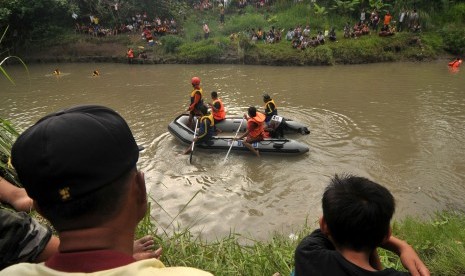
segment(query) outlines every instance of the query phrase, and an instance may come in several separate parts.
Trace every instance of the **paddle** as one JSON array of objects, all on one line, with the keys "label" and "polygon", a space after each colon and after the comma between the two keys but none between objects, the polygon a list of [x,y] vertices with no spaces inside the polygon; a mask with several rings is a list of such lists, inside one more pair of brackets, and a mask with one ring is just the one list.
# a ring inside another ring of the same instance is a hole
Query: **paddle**
[{"label": "paddle", "polygon": [[194,150],[195,140],[197,133],[197,128],[199,120],[198,118],[196,121],[196,123],[194,131],[194,135],[191,147],[191,150],[189,160],[190,165],[192,162],[192,157]]},{"label": "paddle", "polygon": [[[231,143],[231,145],[227,153],[227,154],[224,159],[223,162],[224,163],[226,162],[229,154],[232,148],[234,140],[232,140]],[[241,127],[244,120],[242,119],[240,124],[235,134],[234,138],[236,138],[238,133],[239,132]]]}]

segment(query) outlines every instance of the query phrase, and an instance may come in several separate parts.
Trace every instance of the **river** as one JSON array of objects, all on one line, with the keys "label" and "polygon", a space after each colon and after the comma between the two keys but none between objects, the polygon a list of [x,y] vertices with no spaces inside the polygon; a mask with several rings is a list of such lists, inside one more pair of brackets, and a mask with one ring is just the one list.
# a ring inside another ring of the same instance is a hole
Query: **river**
[{"label": "river", "polygon": [[[267,238],[272,231],[279,231],[288,234],[301,227],[307,221],[314,223],[321,213],[321,196],[329,178],[336,173],[351,173],[367,177],[387,187],[396,199],[396,219],[412,216],[428,218],[438,210],[465,210],[465,126],[465,80],[463,71],[452,72],[447,69],[447,61],[427,63],[395,63],[322,67],[280,67],[225,65],[135,65],[99,63],[95,64],[59,64],[60,76],[50,75],[57,65],[49,64],[34,64],[29,66],[29,76],[21,66],[5,67],[17,83],[14,87],[4,77],[0,77],[0,117],[11,120],[21,131],[46,114],[68,106],[91,103],[106,105],[116,110],[126,118],[138,142],[146,147],[137,166],[144,171],[152,205],[152,217],[159,228],[168,229],[179,226],[202,232],[207,239],[227,235],[231,230],[258,238]],[[229,115],[242,115],[250,104],[262,108],[262,93],[267,92],[276,100],[280,115],[305,123],[312,131],[307,137],[297,134],[289,137],[309,145],[309,154],[294,157],[264,156],[257,158],[251,154],[232,152],[226,165],[221,162],[227,152],[211,153],[199,150],[195,152],[192,166],[188,161],[188,156],[180,154],[187,147],[175,139],[167,130],[168,123],[187,108],[191,89],[190,80],[192,76],[200,76],[206,96],[213,90],[217,91],[225,104]],[[97,68],[100,72],[100,77],[92,77],[91,72]]]}]

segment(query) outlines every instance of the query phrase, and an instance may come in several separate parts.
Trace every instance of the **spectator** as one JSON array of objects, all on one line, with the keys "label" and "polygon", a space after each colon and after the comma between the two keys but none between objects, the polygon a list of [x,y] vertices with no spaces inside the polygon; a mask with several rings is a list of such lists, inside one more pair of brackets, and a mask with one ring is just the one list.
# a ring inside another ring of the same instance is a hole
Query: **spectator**
[{"label": "spectator", "polygon": [[399,17],[397,29],[399,32],[403,32],[402,31],[404,27],[405,26],[403,26],[406,15],[406,13],[405,9],[402,9],[399,15]]},{"label": "spectator", "polygon": [[325,43],[325,38],[322,32],[320,31],[318,31],[318,33],[316,37],[318,42],[318,45],[324,45]]},{"label": "spectator", "polygon": [[336,36],[335,29],[336,28],[332,27],[329,33],[329,37],[328,35],[329,40],[334,42],[335,41],[337,40]]},{"label": "spectator", "polygon": [[411,274],[402,273],[390,268],[383,270],[376,251],[376,247],[382,247],[399,255],[404,266],[414,275],[428,276],[429,272],[412,247],[405,242],[391,235],[390,223],[395,207],[394,199],[391,193],[384,187],[363,177],[347,175],[340,176],[336,175],[331,179],[330,183],[326,188],[322,198],[322,204],[323,214],[319,221],[320,227],[302,240],[295,251],[295,275],[407,275]]},{"label": "spectator", "polygon": [[209,38],[210,30],[207,24],[208,23],[204,23],[203,25],[204,39],[208,39]]},{"label": "spectator", "polygon": [[392,17],[389,11],[387,11],[386,15],[384,17],[384,24],[385,26],[389,26],[391,21]]},{"label": "spectator", "polygon": [[365,22],[366,18],[366,14],[365,9],[362,9],[361,12],[360,16],[360,20],[363,24]]},{"label": "spectator", "polygon": [[309,25],[306,25],[306,26],[302,33],[305,38],[309,38],[310,37],[310,33],[311,31]]},{"label": "spectator", "polygon": [[144,174],[137,170],[136,164],[139,157],[139,148],[125,120],[116,112],[103,106],[87,105],[67,109],[45,116],[18,137],[12,148],[12,163],[27,193],[33,200],[37,211],[51,223],[58,233],[60,240],[59,252],[47,259],[46,263],[34,264],[20,263],[1,270],[0,275],[65,275],[91,273],[101,275],[105,269],[107,275],[128,275],[166,273],[188,275],[212,275],[206,272],[192,268],[184,267],[165,268],[162,262],[156,259],[137,261],[133,258],[134,248],[134,238],[136,227],[147,211],[147,197]]}]

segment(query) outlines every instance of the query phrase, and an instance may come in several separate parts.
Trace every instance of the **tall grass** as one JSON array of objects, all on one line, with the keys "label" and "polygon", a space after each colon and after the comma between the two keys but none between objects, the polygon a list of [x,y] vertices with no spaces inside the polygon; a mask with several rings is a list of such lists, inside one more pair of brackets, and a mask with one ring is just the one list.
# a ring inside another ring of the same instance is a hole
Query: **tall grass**
[{"label": "tall grass", "polygon": [[[278,271],[281,275],[290,275],[294,268],[294,251],[300,241],[313,230],[315,226],[305,223],[301,229],[290,235],[277,232],[273,233],[267,240],[260,240],[231,231],[227,236],[208,241],[199,233],[194,233],[188,229],[177,226],[168,231],[164,229],[158,229],[155,221],[147,215],[141,223],[140,229],[144,229],[149,232],[139,233],[140,236],[149,233],[154,236],[159,246],[163,247],[163,255],[161,260],[168,266],[186,266],[195,267],[212,272],[215,275],[272,275]],[[456,212],[440,212],[428,220],[409,217],[393,224],[393,234],[412,245],[430,270],[432,275],[452,276],[465,275],[465,232],[462,228],[465,224],[465,214]],[[397,255],[379,248],[379,254],[383,266],[405,271]]]}]

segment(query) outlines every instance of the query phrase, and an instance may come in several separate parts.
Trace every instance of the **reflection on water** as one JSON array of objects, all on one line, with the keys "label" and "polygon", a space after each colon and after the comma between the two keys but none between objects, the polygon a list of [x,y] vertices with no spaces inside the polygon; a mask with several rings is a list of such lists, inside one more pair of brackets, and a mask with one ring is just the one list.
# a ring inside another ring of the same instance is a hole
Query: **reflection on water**
[{"label": "reflection on water", "polygon": [[[388,187],[397,199],[397,218],[407,215],[423,216],[444,208],[465,209],[462,195],[465,191],[465,167],[462,156],[465,151],[465,79],[462,72],[449,72],[446,62],[428,64],[406,63],[324,67],[277,67],[217,65],[170,65],[132,66],[124,64],[60,64],[61,76],[50,75],[56,65],[31,65],[29,78],[20,67],[6,68],[18,84],[12,87],[4,78],[0,80],[0,117],[7,118],[23,129],[45,114],[67,106],[89,103],[101,104],[114,108],[126,118],[139,142],[147,148],[141,153],[139,166],[146,174],[146,182],[154,205],[153,215],[160,227],[169,228],[180,224],[201,231],[208,237],[228,234],[231,228],[242,233],[251,233],[258,237],[265,237],[273,230],[289,232],[303,224],[305,220],[316,221],[320,212],[320,198],[329,177],[335,173],[349,172],[369,177]],[[261,95],[266,92],[275,99],[281,115],[307,124],[312,132],[309,136],[293,135],[289,136],[309,145],[311,151],[306,155],[294,157],[264,156],[259,159],[249,154],[231,153],[227,164],[221,163],[226,153],[195,150],[192,166],[182,153],[185,147],[167,132],[168,122],[187,109],[188,97],[191,87],[189,82],[192,76],[200,76],[207,99],[211,91],[217,91],[227,107],[229,115],[242,115],[250,105],[262,107]],[[99,77],[90,76],[96,68],[100,73]]]}]

